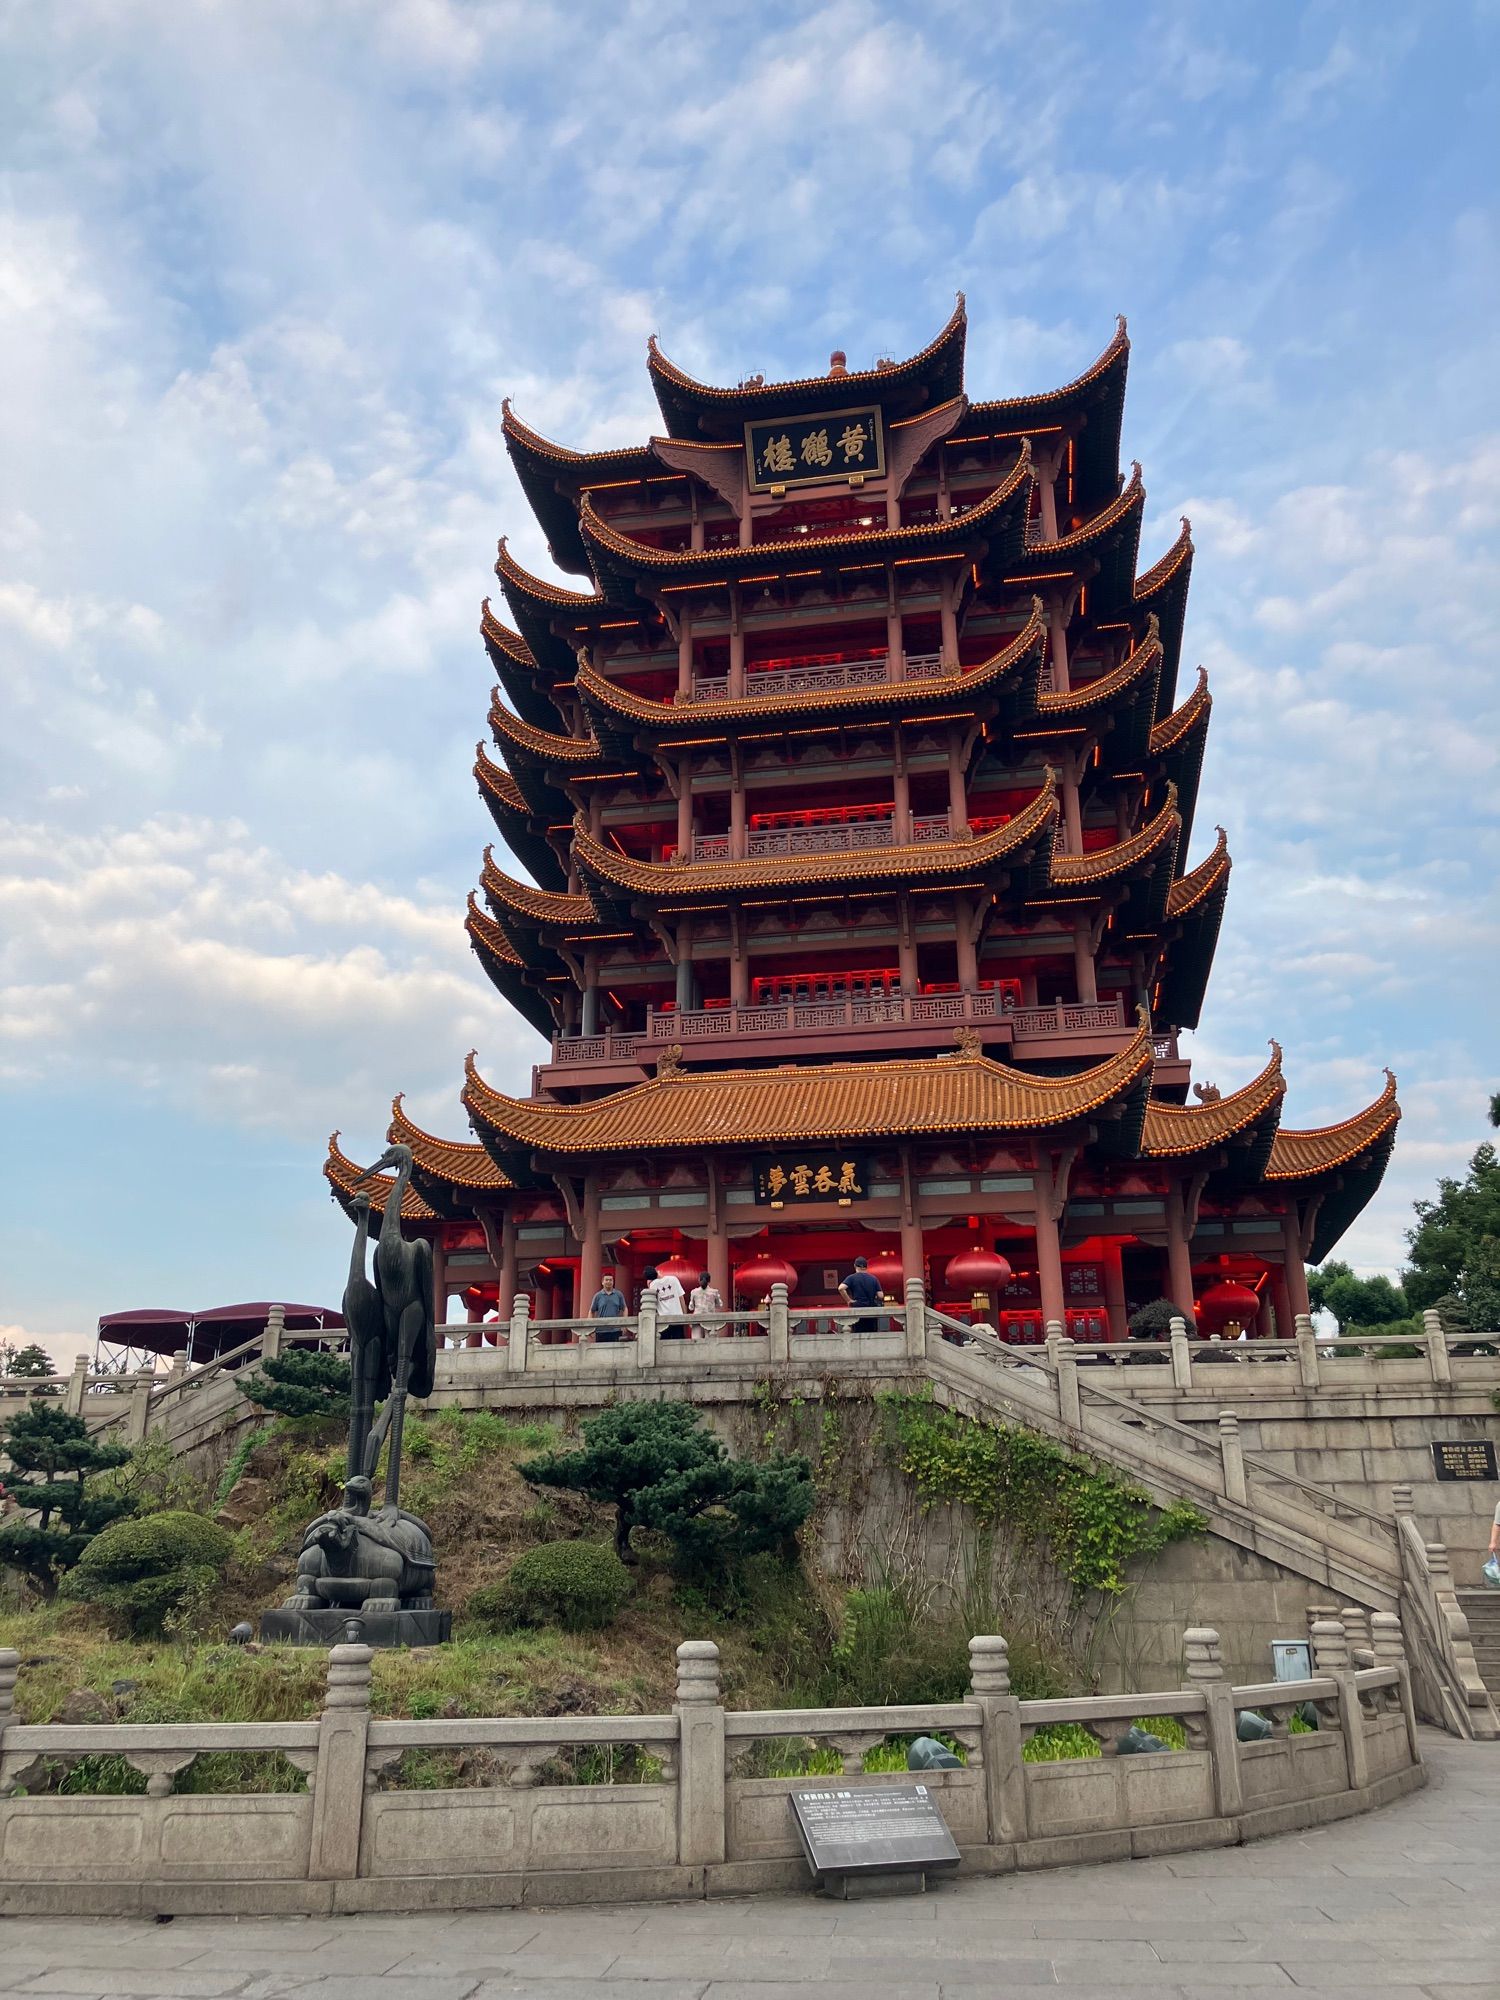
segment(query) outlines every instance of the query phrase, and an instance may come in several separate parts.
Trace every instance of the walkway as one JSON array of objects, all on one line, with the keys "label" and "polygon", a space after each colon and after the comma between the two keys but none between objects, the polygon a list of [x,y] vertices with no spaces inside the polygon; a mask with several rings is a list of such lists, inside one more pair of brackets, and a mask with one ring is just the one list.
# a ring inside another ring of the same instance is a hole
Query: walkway
[{"label": "walkway", "polygon": [[671,2000],[998,2000],[1052,1985],[1074,2000],[1229,2000],[1226,1989],[1280,1990],[1319,2000],[1500,2000],[1500,1745],[1461,1744],[1424,1731],[1430,1787],[1380,1814],[1239,1849],[947,1885],[928,1897],[843,1904],[805,1896],[605,1909],[314,1920],[0,1921],[0,1994],[60,1994],[83,2000],[159,1995],[165,2000]]}]

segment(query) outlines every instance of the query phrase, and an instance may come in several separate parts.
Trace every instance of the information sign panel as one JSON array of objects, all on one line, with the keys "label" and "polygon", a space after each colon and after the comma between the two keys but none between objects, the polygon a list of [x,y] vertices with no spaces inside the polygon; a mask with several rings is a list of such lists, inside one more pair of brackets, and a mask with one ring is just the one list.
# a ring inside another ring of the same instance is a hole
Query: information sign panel
[{"label": "information sign panel", "polygon": [[798,1830],[811,1868],[819,1875],[928,1872],[957,1866],[960,1855],[928,1784],[911,1783],[845,1788],[799,1788],[790,1794]]},{"label": "information sign panel", "polygon": [[1433,1441],[1431,1445],[1435,1475],[1439,1480],[1458,1481],[1493,1481],[1500,1477],[1494,1442],[1487,1439]]},{"label": "information sign panel", "polygon": [[1277,1682],[1297,1681],[1309,1678],[1312,1673],[1311,1647],[1307,1641],[1273,1641],[1271,1647],[1274,1678]]}]

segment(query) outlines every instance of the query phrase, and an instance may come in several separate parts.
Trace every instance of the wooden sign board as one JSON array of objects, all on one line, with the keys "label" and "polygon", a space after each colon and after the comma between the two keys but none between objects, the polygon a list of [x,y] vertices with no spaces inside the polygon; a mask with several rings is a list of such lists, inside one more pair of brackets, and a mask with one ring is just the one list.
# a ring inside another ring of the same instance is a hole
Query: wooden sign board
[{"label": "wooden sign board", "polygon": [[880,1786],[796,1788],[790,1795],[796,1824],[811,1870],[820,1877],[911,1875],[956,1868],[961,1857],[929,1786],[921,1783],[894,1783]]},{"label": "wooden sign board", "polygon": [[1495,1443],[1486,1439],[1433,1441],[1431,1445],[1435,1475],[1440,1481],[1495,1481],[1500,1475],[1497,1463]]}]

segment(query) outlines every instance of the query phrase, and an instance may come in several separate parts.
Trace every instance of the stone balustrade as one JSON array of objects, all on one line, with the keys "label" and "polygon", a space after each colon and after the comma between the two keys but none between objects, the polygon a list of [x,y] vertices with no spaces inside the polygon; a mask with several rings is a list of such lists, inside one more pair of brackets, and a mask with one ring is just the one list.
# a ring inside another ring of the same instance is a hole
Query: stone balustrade
[{"label": "stone balustrade", "polygon": [[[1200,1625],[1185,1632],[1186,1684],[1173,1690],[1036,1702],[1012,1694],[1005,1639],[987,1634],[970,1641],[970,1686],[962,1701],[858,1708],[738,1711],[723,1707],[716,1645],[692,1640],[678,1647],[676,1698],[669,1714],[377,1721],[370,1711],[371,1650],[356,1635],[331,1650],[323,1714],[305,1723],[20,1725],[14,1715],[19,1654],[0,1648],[0,1914],[252,1913],[494,1906],[710,1895],[799,1886],[808,1882],[788,1795],[836,1766],[838,1784],[856,1792],[888,1781],[865,1767],[872,1750],[939,1732],[958,1747],[960,1767],[922,1774],[961,1850],[965,1871],[980,1873],[1108,1860],[1253,1839],[1377,1808],[1423,1783],[1407,1667],[1395,1618],[1373,1623],[1372,1666],[1354,1665],[1347,1630],[1333,1613],[1313,1625],[1313,1674],[1303,1681],[1232,1688],[1224,1678],[1217,1631]],[[176,1789],[197,1756],[222,1751],[280,1759],[305,1776],[307,1790],[224,1795]],[[57,1771],[90,1756],[117,1756],[147,1779],[143,1794],[69,1796],[54,1789]],[[1179,1721],[1186,1748],[1120,1756],[1120,1737],[1141,1716]],[[1083,1728],[1100,1744],[1098,1758],[1049,1758],[1045,1731],[1061,1722]],[[404,1783],[406,1755],[454,1759],[448,1784]],[[1239,1743],[1235,1718],[1253,1708],[1271,1723],[1265,1740]]]}]

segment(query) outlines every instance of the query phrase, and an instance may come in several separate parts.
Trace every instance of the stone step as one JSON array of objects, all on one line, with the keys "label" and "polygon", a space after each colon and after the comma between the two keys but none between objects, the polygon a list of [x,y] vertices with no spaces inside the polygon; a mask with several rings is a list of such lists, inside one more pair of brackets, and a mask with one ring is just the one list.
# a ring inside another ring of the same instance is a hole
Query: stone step
[{"label": "stone step", "polygon": [[1500,1590],[1460,1590],[1457,1595],[1460,1608],[1468,1621],[1470,1638],[1479,1675],[1493,1697],[1500,1700]]}]

